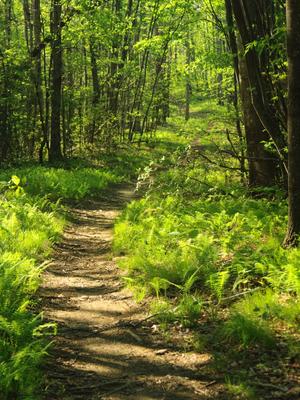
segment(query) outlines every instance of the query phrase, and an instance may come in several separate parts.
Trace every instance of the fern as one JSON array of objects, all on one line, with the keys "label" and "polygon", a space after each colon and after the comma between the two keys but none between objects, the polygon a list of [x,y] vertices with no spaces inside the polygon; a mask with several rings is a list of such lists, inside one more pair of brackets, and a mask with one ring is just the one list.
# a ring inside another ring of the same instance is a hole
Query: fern
[{"label": "fern", "polygon": [[230,272],[227,270],[223,271],[221,271],[211,274],[208,280],[209,287],[216,296],[219,302],[221,300],[224,292],[225,286],[230,276]]}]

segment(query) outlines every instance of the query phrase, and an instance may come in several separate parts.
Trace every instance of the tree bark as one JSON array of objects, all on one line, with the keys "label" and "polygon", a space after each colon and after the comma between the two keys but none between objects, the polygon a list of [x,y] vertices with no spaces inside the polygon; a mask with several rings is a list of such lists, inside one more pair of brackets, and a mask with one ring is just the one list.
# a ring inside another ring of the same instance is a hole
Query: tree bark
[{"label": "tree bark", "polygon": [[92,77],[92,85],[93,89],[92,102],[92,122],[89,131],[89,142],[93,145],[95,137],[96,125],[98,120],[99,110],[98,110],[101,93],[99,78],[96,56],[94,46],[95,46],[93,38],[90,38],[89,46],[90,52],[91,73]]},{"label": "tree bark", "polygon": [[61,143],[61,102],[62,80],[62,52],[61,37],[62,23],[61,25],[62,6],[60,0],[53,0],[51,14],[51,28],[52,40],[51,44],[52,54],[52,66],[51,99],[51,137],[49,153],[49,161],[54,162],[62,160]]},{"label": "tree bark", "polygon": [[[11,68],[10,64],[6,61],[6,57],[1,50],[0,56],[3,81],[0,86],[0,93],[1,97],[0,102],[0,163],[6,160],[10,151],[12,137],[11,139],[11,130],[12,130],[10,117],[11,113],[10,95],[11,77]],[[5,10],[4,16],[5,28],[5,38],[4,49],[6,50],[11,48],[11,38],[12,34],[11,29],[13,9],[12,0],[5,0],[4,6]]]},{"label": "tree bark", "polygon": [[299,0],[287,0],[286,6],[287,8],[287,41],[288,63],[288,150],[288,163],[289,167],[288,182],[289,204],[289,213],[288,228],[284,243],[285,246],[295,246],[299,244],[300,226],[300,82],[299,78],[300,74],[300,4]]},{"label": "tree bark", "polygon": [[270,63],[270,55],[266,46],[259,53],[253,44],[256,40],[257,43],[272,34],[274,21],[272,15],[272,0],[238,0],[240,1],[231,0],[231,4],[240,36],[244,52],[248,78],[251,89],[251,100],[255,111],[262,125],[275,146],[278,156],[278,160],[282,170],[282,179],[285,180],[287,169],[284,154],[285,141],[280,122],[277,117],[279,114],[273,101],[274,95],[273,87],[270,83],[268,67]]},{"label": "tree bark", "polygon": [[186,66],[187,70],[186,72],[185,93],[185,121],[188,121],[190,118],[190,105],[192,92],[192,88],[190,78],[190,74],[191,54],[191,41],[189,33],[188,34],[185,45],[186,49]]},{"label": "tree bark", "polygon": [[36,96],[42,133],[41,141],[39,149],[39,162],[42,163],[43,161],[43,150],[46,144],[48,148],[48,132],[47,125],[45,119],[45,105],[43,89],[42,84],[42,77],[41,38],[42,27],[41,18],[41,13],[40,0],[33,0],[32,3],[33,34],[33,44],[34,48],[32,52],[33,61],[34,67],[34,81]]},{"label": "tree bark", "polygon": [[241,55],[239,64],[240,80],[240,92],[242,107],[245,132],[249,174],[248,181],[249,188],[274,186],[275,182],[275,176],[276,166],[271,154],[266,151],[262,142],[263,141],[268,141],[269,137],[265,131],[264,127],[259,119],[252,103],[251,94],[251,87],[248,77],[245,59]]}]

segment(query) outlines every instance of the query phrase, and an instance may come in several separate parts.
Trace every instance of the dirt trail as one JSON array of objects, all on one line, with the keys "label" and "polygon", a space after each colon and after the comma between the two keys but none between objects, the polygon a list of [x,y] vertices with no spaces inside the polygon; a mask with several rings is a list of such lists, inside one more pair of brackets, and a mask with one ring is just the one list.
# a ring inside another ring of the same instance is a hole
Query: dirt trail
[{"label": "dirt trail", "polygon": [[66,229],[62,242],[56,249],[53,263],[45,274],[41,293],[45,317],[49,320],[58,322],[58,334],[45,370],[47,386],[45,392],[45,400],[94,399],[116,400],[185,399],[208,399],[215,398],[218,385],[213,380],[206,377],[203,369],[210,361],[208,355],[182,352],[179,345],[167,345],[163,337],[158,333],[155,325],[149,320],[135,326],[135,322],[143,320],[146,316],[142,305],[135,303],[129,291],[123,287],[121,273],[111,252],[114,221],[120,211],[133,197],[133,186],[116,186],[106,193],[106,198],[95,201],[87,201],[71,210],[75,221]]}]

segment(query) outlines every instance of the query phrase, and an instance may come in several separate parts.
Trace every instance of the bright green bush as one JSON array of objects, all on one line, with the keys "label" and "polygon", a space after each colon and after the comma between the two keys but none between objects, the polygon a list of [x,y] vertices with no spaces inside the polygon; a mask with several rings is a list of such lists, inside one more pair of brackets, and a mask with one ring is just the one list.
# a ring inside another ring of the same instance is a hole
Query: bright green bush
[{"label": "bright green bush", "polygon": [[21,253],[3,253],[0,258],[0,392],[4,399],[15,398],[15,396],[20,396],[25,399],[37,398],[36,392],[40,379],[39,366],[42,358],[45,354],[47,346],[45,339],[46,334],[55,332],[55,327],[50,324],[43,324],[41,316],[35,316],[30,312],[31,297],[38,287],[40,275],[42,269],[36,265],[34,261],[30,259],[22,258]]},{"label": "bright green bush", "polygon": [[[297,268],[288,267],[288,260],[292,257],[297,258],[297,254],[281,249],[280,245],[285,219],[284,211],[287,209],[280,203],[274,204],[267,200],[254,200],[243,197],[239,199],[224,198],[220,200],[202,198],[196,201],[188,202],[181,198],[173,195],[163,199],[154,196],[131,203],[121,217],[115,229],[115,238],[114,247],[116,252],[124,252],[130,255],[125,262],[126,267],[146,284],[156,277],[164,278],[175,284],[184,284],[187,278],[196,271],[198,279],[203,285],[203,290],[209,289],[219,298],[225,286],[231,290],[250,286],[260,280],[261,286],[271,281],[276,268],[276,276],[284,275],[280,281],[276,280],[276,285],[281,285],[284,290],[297,290]],[[277,239],[271,234],[278,231]],[[296,265],[295,260],[292,265]]]},{"label": "bright green bush", "polygon": [[275,346],[275,341],[273,333],[266,322],[259,319],[255,319],[243,314],[238,313],[234,313],[231,317],[226,323],[223,329],[223,337],[232,343],[241,343],[245,347],[256,344],[257,345],[262,345],[271,348]]}]

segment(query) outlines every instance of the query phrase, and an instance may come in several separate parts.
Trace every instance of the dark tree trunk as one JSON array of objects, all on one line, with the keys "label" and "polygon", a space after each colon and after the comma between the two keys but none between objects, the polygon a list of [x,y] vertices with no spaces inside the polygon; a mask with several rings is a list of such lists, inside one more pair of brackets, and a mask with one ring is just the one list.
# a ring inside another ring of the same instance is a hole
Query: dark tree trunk
[{"label": "dark tree trunk", "polygon": [[[119,83],[118,79],[119,59],[118,61],[120,46],[120,42],[121,38],[119,34],[115,30],[112,45],[111,55],[110,74],[110,86],[108,95],[109,99],[109,110],[116,119],[117,120],[118,107],[119,99]],[[116,19],[119,20],[122,7],[122,4],[120,0],[114,0],[114,11]]]},{"label": "dark tree trunk", "polygon": [[282,131],[282,125],[278,117],[279,113],[274,102],[274,91],[269,74],[270,56],[267,47],[263,48],[259,53],[254,46],[246,47],[255,41],[259,41],[272,34],[274,21],[272,16],[273,4],[272,0],[241,0],[237,1],[231,0],[232,7],[245,55],[245,59],[248,79],[251,89],[251,101],[255,111],[264,129],[272,140],[276,148],[278,155],[278,160],[282,170],[282,178],[285,179],[287,170],[284,160],[284,154],[285,140]]},{"label": "dark tree trunk", "polygon": [[[0,102],[0,163],[7,160],[11,145],[11,122],[10,118],[11,112],[10,96],[11,76],[11,69],[10,64],[6,61],[6,57],[3,57],[1,51],[1,73],[3,81],[0,84],[0,93],[1,97]],[[5,41],[4,45],[5,49],[10,49],[11,45],[11,35],[12,13],[12,4],[11,0],[5,0],[4,6],[5,8]]]},{"label": "dark tree trunk", "polygon": [[[249,80],[246,60],[243,53],[243,47],[241,43],[241,39],[237,40],[237,37],[234,31],[233,10],[230,0],[225,0],[227,28],[227,41],[233,56],[233,64],[235,72],[235,86],[239,85],[245,132],[248,163],[248,167],[249,171],[248,180],[249,187],[273,186],[275,182],[275,164],[270,154],[265,151],[262,141],[268,141],[269,137],[264,128],[256,112],[252,102],[251,91],[251,86]],[[238,102],[235,96],[234,103],[238,114]],[[237,123],[238,132],[240,132],[239,120]]]},{"label": "dark tree trunk", "polygon": [[[131,108],[130,113],[132,116],[135,112],[136,115],[131,118],[128,135],[128,140],[131,141],[133,140],[134,133],[137,132],[141,133],[142,129],[141,124],[141,118],[140,113],[143,101],[144,95],[145,86],[147,78],[147,73],[149,58],[149,50],[150,49],[146,48],[143,53],[140,63],[140,72],[136,82],[132,105]],[[151,39],[153,36],[155,31],[158,18],[158,13],[160,4],[160,0],[155,0],[155,4],[154,4],[150,22],[148,27],[147,40]],[[140,31],[134,40],[138,41],[139,39]]]},{"label": "dark tree trunk", "polygon": [[284,243],[285,246],[295,246],[299,243],[300,227],[300,78],[300,4],[299,0],[287,0],[287,40],[288,62],[288,145],[289,151],[288,155],[289,161],[288,187],[289,195],[289,217],[287,234]]},{"label": "dark tree trunk", "polygon": [[265,187],[275,185],[275,175],[276,167],[275,162],[272,158],[272,154],[266,152],[262,141],[268,141],[269,137],[256,113],[252,103],[251,94],[251,86],[248,79],[247,70],[245,60],[242,55],[239,63],[240,81],[240,92],[245,130],[249,174],[248,183],[250,188],[259,187]]},{"label": "dark tree trunk", "polygon": [[39,149],[39,162],[42,163],[43,161],[43,151],[45,146],[48,145],[48,132],[47,125],[45,119],[45,105],[43,89],[42,84],[42,64],[41,33],[42,32],[41,15],[40,0],[33,0],[32,3],[33,25],[33,41],[34,47],[32,55],[33,56],[34,72],[34,82],[36,95],[36,99],[39,111],[39,115],[42,133],[41,138],[41,143]]},{"label": "dark tree trunk", "polygon": [[92,76],[92,85],[93,89],[92,104],[92,122],[89,131],[89,141],[92,145],[94,143],[96,127],[97,122],[99,113],[99,110],[98,110],[101,92],[99,78],[96,56],[94,46],[94,40],[91,38],[89,43],[90,51],[91,72]]},{"label": "dark tree trunk", "polygon": [[61,34],[62,25],[61,20],[62,8],[60,0],[53,0],[51,15],[51,28],[52,40],[51,44],[52,54],[52,64],[51,109],[51,136],[49,154],[49,161],[52,162],[58,161],[62,159],[61,144],[61,103],[62,81],[62,57]]}]

